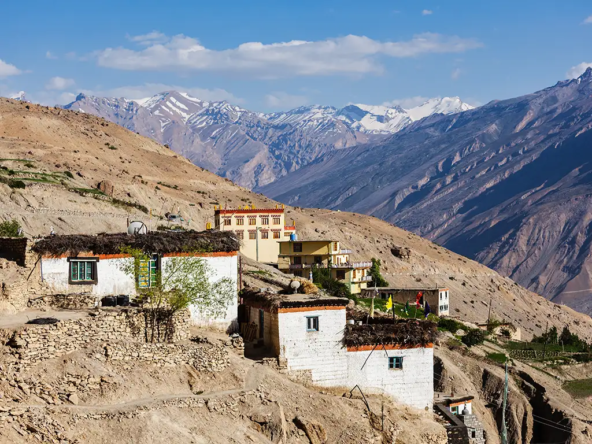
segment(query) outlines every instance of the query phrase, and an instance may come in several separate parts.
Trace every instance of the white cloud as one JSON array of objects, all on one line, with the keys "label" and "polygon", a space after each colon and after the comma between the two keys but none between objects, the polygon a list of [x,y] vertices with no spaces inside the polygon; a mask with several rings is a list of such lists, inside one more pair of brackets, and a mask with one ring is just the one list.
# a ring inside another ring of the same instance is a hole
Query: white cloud
[{"label": "white cloud", "polygon": [[583,74],[586,70],[588,68],[592,68],[592,63],[583,62],[579,64],[572,67],[568,70],[566,74],[566,78],[571,79],[576,78]]},{"label": "white cloud", "polygon": [[46,58],[49,59],[54,59],[54,60],[58,58],[58,57],[49,51],[47,51],[46,54]]},{"label": "white cloud", "polygon": [[105,97],[114,97],[118,98],[123,97],[132,100],[147,98],[161,92],[174,90],[181,92],[185,92],[194,97],[207,101],[220,101],[225,100],[231,103],[238,104],[244,103],[244,99],[237,97],[231,93],[223,89],[217,88],[213,89],[209,89],[193,87],[187,87],[157,83],[146,83],[142,85],[125,86],[107,89],[81,90],[84,94]]},{"label": "white cloud", "polygon": [[168,39],[166,35],[157,31],[153,31],[147,34],[135,36],[126,36],[130,41],[138,43],[142,45],[148,45],[161,43],[165,43]]},{"label": "white cloud", "polygon": [[153,33],[129,38],[148,47],[138,50],[123,48],[109,48],[92,53],[100,66],[133,71],[170,71],[177,72],[210,71],[249,74],[261,78],[270,78],[295,76],[380,73],[383,69],[377,58],[382,57],[406,58],[435,53],[457,53],[480,47],[481,43],[476,40],[430,33],[418,34],[408,41],[392,42],[382,42],[362,36],[351,35],[319,41],[295,41],[266,44],[255,42],[244,43],[235,48],[222,50],[214,50],[206,48],[193,38],[182,35],[166,38],[166,42],[158,43],[153,38],[160,37],[160,33]]},{"label": "white cloud", "polygon": [[383,103],[384,106],[399,106],[404,109],[408,109],[417,106],[421,105],[426,102],[430,98],[421,96],[413,96],[413,97],[391,100],[393,101],[388,101]]},{"label": "white cloud", "polygon": [[451,79],[453,80],[457,80],[460,76],[462,72],[463,71],[459,68],[455,68],[451,73]]},{"label": "white cloud", "polygon": [[73,79],[60,77],[57,76],[50,79],[45,85],[45,89],[50,90],[58,90],[60,91],[65,90],[75,85],[75,81]]},{"label": "white cloud", "polygon": [[0,78],[11,76],[18,75],[22,73],[22,71],[17,68],[17,67],[6,62],[0,59]]},{"label": "white cloud", "polygon": [[265,104],[271,108],[278,109],[290,109],[305,105],[309,103],[308,97],[301,95],[292,95],[285,92],[278,91],[270,93],[265,96]]},{"label": "white cloud", "polygon": [[590,16],[588,16],[583,22],[583,24],[592,24],[592,15]]},{"label": "white cloud", "polygon": [[432,12],[434,11],[425,9],[423,10],[422,11],[422,15],[430,15],[434,13]]}]

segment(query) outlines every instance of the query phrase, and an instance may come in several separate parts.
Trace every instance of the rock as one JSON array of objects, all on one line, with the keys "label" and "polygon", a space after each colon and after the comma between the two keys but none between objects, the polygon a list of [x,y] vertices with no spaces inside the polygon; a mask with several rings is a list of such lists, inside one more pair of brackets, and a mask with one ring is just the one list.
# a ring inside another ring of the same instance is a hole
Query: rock
[{"label": "rock", "polygon": [[13,416],[20,416],[24,415],[25,412],[26,414],[26,410],[24,409],[14,409],[10,411],[10,415]]},{"label": "rock", "polygon": [[463,336],[467,333],[464,330],[460,329],[459,329],[454,333],[459,336]]},{"label": "rock", "polygon": [[300,417],[296,417],[294,420],[295,425],[300,429],[304,431],[309,440],[311,444],[325,444],[327,441],[327,436],[326,432],[324,428],[321,424],[314,422],[306,420]]},{"label": "rock", "polygon": [[75,393],[73,393],[69,395],[68,399],[72,404],[77,405],[79,404],[79,398],[77,394]]},{"label": "rock", "polygon": [[114,187],[112,182],[108,180],[103,180],[97,184],[97,188],[101,191],[108,196],[112,197],[114,192]]}]

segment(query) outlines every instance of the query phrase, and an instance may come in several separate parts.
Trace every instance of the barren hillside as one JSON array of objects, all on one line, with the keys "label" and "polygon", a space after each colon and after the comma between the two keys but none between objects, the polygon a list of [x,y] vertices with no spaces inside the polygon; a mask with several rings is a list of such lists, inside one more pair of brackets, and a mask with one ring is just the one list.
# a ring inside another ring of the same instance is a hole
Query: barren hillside
[{"label": "barren hillside", "polygon": [[[0,183],[0,217],[4,219],[18,218],[28,235],[48,234],[52,226],[57,233],[90,233],[124,231],[127,218],[143,220],[153,228],[165,223],[160,217],[166,212],[180,212],[191,228],[203,229],[207,221],[213,219],[213,204],[232,206],[253,204],[257,207],[275,206],[276,202],[249,191],[196,166],[167,148],[123,128],[91,115],[2,99],[0,107],[0,179],[13,184]],[[542,333],[547,322],[560,328],[567,325],[581,336],[592,338],[592,319],[566,307],[554,304],[528,291],[486,267],[376,218],[357,214],[314,209],[287,208],[287,218],[295,220],[301,239],[335,237],[354,250],[357,259],[381,258],[385,276],[391,285],[438,285],[450,288],[452,314],[473,322],[486,321],[490,299],[493,317],[513,322],[523,330],[523,337]],[[113,187],[113,198],[95,193],[97,183],[107,180]],[[396,253],[399,246],[410,249],[409,258]],[[26,184],[26,188],[13,188],[20,179]],[[153,209],[151,217],[141,209]]]}]

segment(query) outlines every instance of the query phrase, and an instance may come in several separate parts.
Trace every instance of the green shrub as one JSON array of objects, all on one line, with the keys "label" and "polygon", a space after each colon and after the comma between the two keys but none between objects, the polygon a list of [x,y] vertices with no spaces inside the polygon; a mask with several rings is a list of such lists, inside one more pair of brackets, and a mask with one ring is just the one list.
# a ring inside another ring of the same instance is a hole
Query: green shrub
[{"label": "green shrub", "polygon": [[10,188],[17,189],[22,189],[26,188],[26,183],[21,180],[10,180],[8,181],[8,185]]},{"label": "green shrub", "polygon": [[470,347],[471,346],[482,344],[484,341],[486,336],[486,332],[480,329],[471,329],[466,335],[461,338],[462,342],[466,345]]},{"label": "green shrub", "polygon": [[453,319],[445,318],[441,318],[438,322],[438,327],[442,330],[448,331],[454,334],[455,334],[457,330],[462,329],[466,329],[465,325]]},{"label": "green shrub", "polygon": [[5,221],[0,223],[0,237],[22,237],[22,234],[19,233],[21,226],[17,220],[14,219],[10,221]]},{"label": "green shrub", "polygon": [[70,178],[70,179],[74,179],[74,178],[73,174],[69,171],[65,171],[64,174],[66,176]]}]

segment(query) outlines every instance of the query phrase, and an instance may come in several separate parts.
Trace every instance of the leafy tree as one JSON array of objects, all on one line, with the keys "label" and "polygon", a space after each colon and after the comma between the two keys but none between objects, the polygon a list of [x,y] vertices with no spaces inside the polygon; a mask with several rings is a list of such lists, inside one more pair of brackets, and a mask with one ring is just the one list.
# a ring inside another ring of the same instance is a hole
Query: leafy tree
[{"label": "leafy tree", "polygon": [[388,287],[389,283],[383,278],[380,272],[381,261],[380,259],[372,258],[372,265],[369,271],[369,275],[372,277],[372,281],[367,285],[370,287]]},{"label": "leafy tree", "polygon": [[329,294],[333,296],[340,297],[351,298],[351,292],[348,285],[332,277],[331,274],[332,267],[330,261],[328,267],[323,267],[314,265],[312,266],[313,282],[320,288],[324,290]]},{"label": "leafy tree", "polygon": [[546,339],[549,344],[557,344],[558,342],[558,331],[556,327],[552,326],[547,333],[547,335]]},{"label": "leafy tree", "polygon": [[[201,257],[176,257],[167,259],[162,270],[158,271],[152,286],[148,288],[136,287],[139,294],[138,299],[147,314],[147,325],[150,329],[146,333],[148,342],[155,342],[163,338],[165,342],[171,340],[173,318],[176,313],[191,306],[196,306],[201,314],[206,317],[216,318],[224,315],[229,304],[236,295],[236,285],[231,279],[225,278],[213,282],[208,278],[214,274],[211,268]],[[142,261],[147,261],[151,258],[140,250],[129,247],[124,247],[120,251],[131,256],[134,261],[122,261],[120,265],[121,270],[138,281]]]},{"label": "leafy tree", "polygon": [[573,335],[571,333],[568,327],[564,325],[564,327],[559,338],[560,342],[564,345],[572,345],[575,336],[577,339],[577,335]]},{"label": "leafy tree", "polygon": [[5,221],[0,223],[0,237],[22,237],[21,226],[17,220],[14,219],[10,221]]}]

